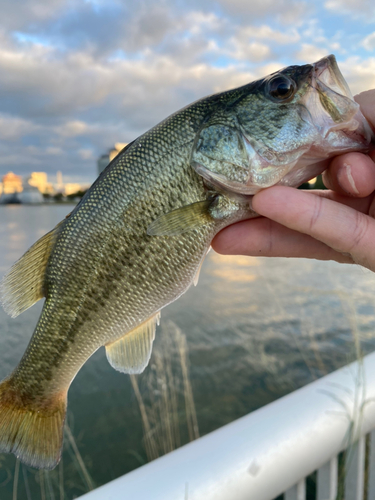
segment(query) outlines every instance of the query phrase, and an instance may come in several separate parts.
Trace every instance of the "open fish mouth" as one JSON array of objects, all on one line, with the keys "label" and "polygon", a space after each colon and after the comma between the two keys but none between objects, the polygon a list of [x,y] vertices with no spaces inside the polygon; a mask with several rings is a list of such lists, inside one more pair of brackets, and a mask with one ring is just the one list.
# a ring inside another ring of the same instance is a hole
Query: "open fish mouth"
[{"label": "open fish mouth", "polygon": [[362,114],[359,106],[355,101],[348,85],[341,73],[334,55],[325,57],[313,64],[313,71],[311,77],[311,88],[303,100],[303,112],[300,117],[315,127],[321,139],[314,142],[306,153],[302,155],[291,169],[279,180],[278,184],[295,187],[315,177],[323,172],[328,165],[324,160],[338,154],[353,151],[367,152],[374,142],[374,135],[368,123]]},{"label": "open fish mouth", "polygon": [[[363,144],[366,148],[371,139],[372,134],[371,130],[366,121],[364,121],[358,105],[355,101],[348,85],[341,73],[334,56],[330,55],[321,59],[312,65],[313,67],[311,85],[315,92],[309,92],[306,96],[306,100],[305,104],[312,115],[314,124],[318,129],[323,139],[328,139],[329,134],[340,131],[345,131],[346,138],[353,139],[358,145]],[[350,142],[341,136],[343,148],[351,146]],[[337,136],[334,140],[334,146],[339,147]],[[321,108],[315,102],[318,97]]]},{"label": "open fish mouth", "polygon": [[336,59],[332,54],[328,56],[324,57],[315,63],[313,63],[314,72],[313,76],[317,82],[321,83],[328,87],[333,91],[337,93],[347,97],[353,101],[353,97],[349,87],[342,74],[337,64]]},{"label": "open fish mouth", "polygon": [[[312,64],[285,68],[253,84],[261,96],[259,100],[267,111],[268,123],[263,120],[258,124],[263,109],[259,108],[259,116],[255,115],[246,120],[243,113],[232,120],[239,125],[226,126],[217,122],[204,124],[195,143],[191,164],[194,169],[212,185],[230,196],[245,196],[252,195],[264,188],[279,184],[287,185],[295,187],[321,173],[327,166],[322,161],[335,155],[353,151],[367,152],[373,139],[372,130],[363,115],[338,67],[335,56],[329,55]],[[224,135],[227,154],[219,158],[214,149],[219,148]],[[229,153],[237,148],[242,154],[236,158]]]}]

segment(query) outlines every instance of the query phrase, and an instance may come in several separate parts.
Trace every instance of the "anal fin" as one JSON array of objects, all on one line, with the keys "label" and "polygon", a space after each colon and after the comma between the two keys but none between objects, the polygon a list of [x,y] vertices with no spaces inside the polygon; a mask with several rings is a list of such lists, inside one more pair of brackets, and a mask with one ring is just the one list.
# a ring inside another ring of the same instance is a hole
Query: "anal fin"
[{"label": "anal fin", "polygon": [[155,337],[156,324],[159,324],[160,316],[160,311],[148,320],[133,330],[114,342],[106,345],[106,352],[107,358],[112,367],[123,373],[134,374],[142,373],[148,364],[151,356],[153,342]]}]

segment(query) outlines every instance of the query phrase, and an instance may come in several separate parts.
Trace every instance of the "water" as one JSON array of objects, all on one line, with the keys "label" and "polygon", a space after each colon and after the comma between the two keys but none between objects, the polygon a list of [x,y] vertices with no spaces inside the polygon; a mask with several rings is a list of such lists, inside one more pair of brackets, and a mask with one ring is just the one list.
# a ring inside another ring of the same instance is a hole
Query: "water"
[{"label": "water", "polygon": [[[178,351],[168,341],[174,331],[180,331],[187,339],[191,382],[200,434],[204,434],[266,404],[339,367],[356,358],[354,337],[360,338],[362,352],[367,353],[375,349],[375,275],[359,267],[326,262],[289,259],[264,259],[240,257],[222,257],[210,251],[202,270],[198,287],[190,289],[181,299],[162,311],[161,325],[158,329],[154,348],[177,363]],[[62,463],[53,473],[40,473],[21,465],[18,473],[15,457],[0,454],[0,500],[12,500],[16,482],[18,499],[72,499],[88,491],[92,482],[96,487],[147,462],[139,407],[129,377],[116,372],[107,364],[104,349],[100,349],[84,366],[75,379],[69,392],[68,424],[81,457],[81,464],[73,444],[66,437]],[[60,221],[73,208],[65,205],[42,206],[0,206],[0,269],[1,275],[38,238]],[[0,380],[11,371],[23,354],[41,310],[40,303],[13,320],[0,309]],[[150,389],[149,375],[157,371],[157,359],[153,356],[149,368],[138,378],[141,392],[146,402],[153,401],[164,388]],[[182,445],[189,440],[184,411],[180,411],[178,417],[181,421],[178,439]]]}]

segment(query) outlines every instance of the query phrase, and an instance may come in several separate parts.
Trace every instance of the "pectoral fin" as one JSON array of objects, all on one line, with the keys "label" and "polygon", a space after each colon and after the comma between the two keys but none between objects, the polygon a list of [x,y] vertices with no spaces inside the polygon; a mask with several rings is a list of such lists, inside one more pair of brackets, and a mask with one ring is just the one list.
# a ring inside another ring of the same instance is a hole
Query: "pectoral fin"
[{"label": "pectoral fin", "polygon": [[[194,286],[197,286],[199,280],[200,274],[205,257],[204,257],[201,262],[198,268],[193,281]],[[207,255],[211,249],[212,247],[210,246],[207,251],[206,253],[206,257]]]},{"label": "pectoral fin", "polygon": [[153,342],[155,337],[156,324],[159,324],[160,316],[160,311],[144,323],[114,342],[105,346],[107,358],[112,367],[123,373],[134,374],[142,373],[148,364],[151,356]]},{"label": "pectoral fin", "polygon": [[5,311],[13,318],[22,313],[45,295],[44,285],[46,268],[60,227],[61,222],[58,226],[38,240],[12,267],[2,280],[0,286],[0,299]]},{"label": "pectoral fin", "polygon": [[173,236],[181,234],[190,230],[198,228],[206,224],[212,220],[208,210],[213,201],[212,199],[209,199],[179,208],[161,216],[152,223],[150,225],[147,230],[147,235],[158,236]]}]

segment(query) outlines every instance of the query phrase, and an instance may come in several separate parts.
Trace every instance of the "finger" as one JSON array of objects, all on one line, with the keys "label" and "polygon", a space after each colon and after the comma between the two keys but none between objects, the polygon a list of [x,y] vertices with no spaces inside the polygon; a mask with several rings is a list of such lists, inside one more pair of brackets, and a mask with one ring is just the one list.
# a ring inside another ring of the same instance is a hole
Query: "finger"
[{"label": "finger", "polygon": [[301,189],[300,192],[306,192],[324,198],[328,199],[347,206],[352,208],[362,213],[368,214],[370,206],[373,200],[374,195],[372,194],[364,198],[355,198],[351,196],[345,195],[340,194],[335,191],[331,190],[310,190],[306,191]]},{"label": "finger", "polygon": [[[349,257],[343,257],[341,253],[337,252],[326,245],[307,235],[294,231],[264,217],[238,223],[222,230],[213,241],[212,246],[217,252],[222,254],[259,255],[279,257],[299,257],[314,258],[322,260],[335,260],[339,262],[353,262]],[[362,198],[354,198],[341,195],[329,190],[311,190],[307,192],[344,204],[364,213],[368,213],[372,197]]]},{"label": "finger", "polygon": [[312,258],[322,260],[334,260],[340,262],[353,263],[352,259],[337,252],[323,243],[305,234],[297,232],[268,219],[262,217],[241,222],[228,227],[221,231],[213,240],[212,245],[215,251],[221,254],[278,257],[297,257]]},{"label": "finger", "polygon": [[375,132],[375,89],[362,92],[354,96],[354,100],[359,104],[362,112],[365,117]]},{"label": "finger", "polygon": [[253,207],[255,211],[291,229],[308,235],[324,243],[338,252],[349,254],[355,262],[371,269],[375,270],[375,258],[373,250],[375,242],[375,223],[374,219],[347,206],[338,203],[326,198],[291,188],[279,186],[260,191],[253,199]]},{"label": "finger", "polygon": [[355,197],[365,197],[372,193],[375,189],[375,164],[369,156],[359,153],[353,152],[338,156],[333,159],[328,169],[323,174],[323,180],[326,187],[344,195],[349,195]]}]

